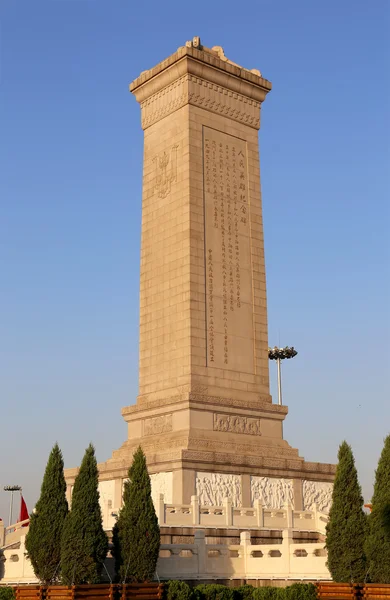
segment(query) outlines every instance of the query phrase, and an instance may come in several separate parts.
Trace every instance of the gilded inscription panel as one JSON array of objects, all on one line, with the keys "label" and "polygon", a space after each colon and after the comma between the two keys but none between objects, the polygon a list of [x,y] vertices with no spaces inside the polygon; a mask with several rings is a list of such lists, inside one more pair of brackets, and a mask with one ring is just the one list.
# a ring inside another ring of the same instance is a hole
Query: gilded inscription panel
[{"label": "gilded inscription panel", "polygon": [[246,141],[210,128],[203,127],[203,158],[204,180],[206,285],[207,343],[207,366],[249,373],[254,373],[254,341],[252,280],[250,234],[250,209],[247,152]]}]

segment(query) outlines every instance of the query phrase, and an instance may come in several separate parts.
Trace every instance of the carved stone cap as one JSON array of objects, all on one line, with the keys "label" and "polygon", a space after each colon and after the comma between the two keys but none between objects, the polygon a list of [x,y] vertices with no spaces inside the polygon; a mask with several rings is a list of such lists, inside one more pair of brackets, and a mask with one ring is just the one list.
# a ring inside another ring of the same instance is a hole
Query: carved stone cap
[{"label": "carved stone cap", "polygon": [[144,72],[130,84],[129,89],[140,103],[186,74],[190,74],[260,102],[264,100],[267,93],[271,90],[272,86],[270,82],[262,77],[259,71],[245,69],[228,60],[225,56],[222,47],[216,46],[211,49],[206,48],[201,45],[198,37],[191,42],[187,42],[186,46],[181,47],[172,55],[151,69]]}]

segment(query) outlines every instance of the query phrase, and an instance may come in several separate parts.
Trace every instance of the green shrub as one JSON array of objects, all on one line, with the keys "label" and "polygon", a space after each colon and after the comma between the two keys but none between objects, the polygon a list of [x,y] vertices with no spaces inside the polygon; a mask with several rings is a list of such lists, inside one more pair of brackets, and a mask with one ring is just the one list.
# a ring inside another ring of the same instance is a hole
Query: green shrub
[{"label": "green shrub", "polygon": [[339,583],[360,582],[365,581],[367,570],[367,564],[364,547],[367,531],[367,519],[363,509],[363,498],[353,455],[351,447],[344,441],[340,446],[338,454],[338,460],[332,496],[332,504],[329,514],[329,520],[326,526],[326,546],[328,554],[327,565],[333,580]]},{"label": "green shrub", "polygon": [[113,552],[115,559],[115,569],[120,581],[124,583],[151,581],[155,574],[160,545],[160,533],[158,521],[152,499],[150,478],[147,470],[146,457],[140,446],[134,454],[133,461],[128,472],[128,480],[124,484],[123,505],[120,511],[118,520],[113,530]]},{"label": "green shrub", "polygon": [[26,539],[26,549],[36,577],[44,584],[52,584],[59,581],[60,571],[61,538],[65,520],[68,513],[68,504],[66,498],[66,484],[64,474],[64,464],[62,454],[58,444],[55,444],[50,454],[42,483],[40,497],[36,505],[34,513],[30,517],[30,524]]},{"label": "green shrub", "polygon": [[252,600],[253,597],[253,593],[255,589],[252,585],[247,584],[236,588],[234,588],[234,592],[235,598],[237,600]]},{"label": "green shrub", "polygon": [[99,583],[104,561],[107,555],[108,543],[107,536],[103,529],[101,509],[99,502],[98,478],[99,476],[94,447],[90,444],[86,451],[74,484],[72,499],[71,510],[66,517],[63,529],[61,543],[61,556],[62,582],[67,585],[90,584]]},{"label": "green shrub", "polygon": [[10,587],[0,587],[0,600],[15,600],[15,597],[14,588]]},{"label": "green shrub", "polygon": [[368,516],[369,532],[366,542],[366,548],[369,565],[369,577],[372,582],[383,584],[390,584],[390,435],[388,435],[385,442],[376,472],[374,488],[374,493],[372,499],[372,513]]},{"label": "green shrub", "polygon": [[223,585],[217,584],[200,584],[195,588],[194,593],[196,600],[235,600],[235,594],[233,588],[229,588]]},{"label": "green shrub", "polygon": [[176,580],[171,580],[166,583],[165,588],[165,600],[193,600],[194,596],[193,591],[188,584],[182,581]]},{"label": "green shrub", "polygon": [[286,596],[285,595],[285,588],[280,588],[268,586],[263,587],[255,588],[253,594],[253,600],[285,600]]},{"label": "green shrub", "polygon": [[316,587],[313,583],[306,584],[300,583],[296,583],[285,588],[285,600],[317,600],[317,595]]}]

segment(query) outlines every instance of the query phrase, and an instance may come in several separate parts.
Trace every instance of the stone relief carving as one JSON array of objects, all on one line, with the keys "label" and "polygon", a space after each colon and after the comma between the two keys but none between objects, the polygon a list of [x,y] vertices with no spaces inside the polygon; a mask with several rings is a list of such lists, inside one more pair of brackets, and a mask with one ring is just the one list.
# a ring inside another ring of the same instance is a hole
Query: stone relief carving
[{"label": "stone relief carving", "polygon": [[[163,454],[164,450],[164,447],[161,442],[161,439],[151,437],[142,442],[142,446],[146,454],[147,453],[153,453],[157,452]],[[182,437],[176,437],[168,440],[167,445],[170,451],[173,451],[173,449],[181,449],[186,447],[188,443],[188,436],[184,436]],[[133,450],[136,451],[136,445]]]},{"label": "stone relief carving", "polygon": [[333,484],[328,482],[322,482],[303,480],[303,506],[304,510],[313,511],[316,505],[318,511],[328,514],[332,503]]},{"label": "stone relief carving", "polygon": [[145,436],[157,434],[165,432],[169,432],[172,431],[172,414],[167,414],[161,416],[145,419],[144,424],[144,434]]},{"label": "stone relief carving", "polygon": [[200,505],[211,506],[222,506],[224,498],[231,498],[233,506],[238,507],[242,506],[242,500],[241,479],[239,475],[230,474],[214,473],[197,472],[196,477],[196,494],[198,495]]},{"label": "stone relief carving", "polygon": [[[188,103],[188,76],[184,75],[141,103],[142,115],[142,127],[144,129],[180,108]],[[171,94],[172,100],[167,103],[165,97],[167,94]]]},{"label": "stone relief carving", "polygon": [[164,494],[164,504],[172,504],[172,498],[173,476],[172,472],[162,472],[150,475],[153,502],[156,504],[159,498],[159,494]]},{"label": "stone relief carving", "polygon": [[251,476],[251,489],[252,503],[258,498],[266,508],[273,509],[277,509],[281,508],[288,503],[294,507],[294,502],[293,481],[290,479],[283,479],[263,477]]},{"label": "stone relief carving", "polygon": [[186,391],[178,395],[162,398],[150,399],[146,396],[139,397],[139,404],[122,409],[122,415],[132,413],[147,409],[157,408],[185,400],[207,404],[219,404],[225,406],[248,409],[263,410],[275,414],[287,414],[288,410],[286,406],[275,405],[270,402],[270,396],[258,396],[258,400],[241,400],[230,398],[227,396],[221,397],[204,394],[190,393]]},{"label": "stone relief carving", "polygon": [[261,435],[260,428],[260,420],[258,419],[250,418],[234,415],[214,413],[214,430],[224,432],[232,432],[236,433],[254,435],[258,436]]},{"label": "stone relief carving", "polygon": [[203,394],[207,394],[208,390],[208,387],[203,385],[195,384],[191,386],[191,391],[194,393]]},{"label": "stone relief carving", "polygon": [[[205,108],[215,113],[225,115],[236,121],[245,123],[254,128],[260,128],[260,102],[254,100],[225,88],[192,75],[186,74],[141,103],[142,115],[142,124],[143,130],[161,119],[189,103]],[[229,98],[239,101],[240,110],[230,104]],[[172,100],[166,101],[167,94],[171,94]]]},{"label": "stone relief carving", "polygon": [[[232,465],[238,465],[240,468],[244,460],[247,466],[253,466],[257,468],[265,467],[266,459],[262,457],[250,456],[239,455],[223,453],[213,452],[213,458],[215,463],[224,464],[228,463]],[[203,461],[208,462],[210,459],[210,454],[207,452],[182,450],[181,458],[188,460],[200,462]],[[288,461],[282,459],[277,466],[278,469],[284,468],[288,468]]]},{"label": "stone relief carving", "polygon": [[156,168],[156,178],[155,189],[157,189],[159,198],[165,198],[171,192],[171,184],[176,181],[177,173],[177,152],[178,144],[172,146],[168,152],[164,151],[159,155],[152,158]]},{"label": "stone relief carving", "polygon": [[[215,451],[225,450],[231,452],[232,456],[236,455],[238,453],[248,454],[253,452],[253,445],[251,444],[236,443],[232,446],[231,442],[210,439],[194,438],[190,438],[190,449],[196,449],[196,448]],[[278,458],[275,458],[276,451],[274,446],[270,446],[260,445],[257,450],[258,455],[262,457],[268,457],[278,461],[281,466],[285,464],[285,459],[289,457],[297,457],[297,450],[290,448],[278,447],[277,452]]]}]

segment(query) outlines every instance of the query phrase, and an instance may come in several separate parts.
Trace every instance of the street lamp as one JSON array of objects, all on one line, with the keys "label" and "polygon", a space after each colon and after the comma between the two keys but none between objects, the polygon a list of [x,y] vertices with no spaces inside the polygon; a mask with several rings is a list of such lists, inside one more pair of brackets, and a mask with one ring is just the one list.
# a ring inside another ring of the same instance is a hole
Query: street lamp
[{"label": "street lamp", "polygon": [[4,491],[12,492],[11,493],[10,505],[9,520],[9,526],[10,526],[12,522],[12,518],[13,498],[13,493],[16,491],[20,491],[22,490],[21,486],[15,485],[11,486],[6,486],[4,487]]},{"label": "street lamp", "polygon": [[278,404],[282,406],[282,396],[281,373],[281,360],[294,358],[298,354],[294,347],[289,347],[279,348],[275,346],[274,348],[268,348],[268,356],[270,360],[276,360],[277,364],[278,382]]}]

